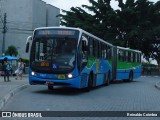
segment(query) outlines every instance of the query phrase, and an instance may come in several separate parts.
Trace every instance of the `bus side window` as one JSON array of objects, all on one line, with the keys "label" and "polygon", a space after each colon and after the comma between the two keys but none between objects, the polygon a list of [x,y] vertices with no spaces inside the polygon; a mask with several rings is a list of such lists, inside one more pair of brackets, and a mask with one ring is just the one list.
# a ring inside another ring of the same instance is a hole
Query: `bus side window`
[{"label": "bus side window", "polygon": [[128,56],[128,51],[126,51],[125,60],[127,63],[129,61]]},{"label": "bus side window", "polygon": [[126,51],[123,51],[123,61],[126,61]]},{"label": "bus side window", "polygon": [[133,52],[133,62],[137,61],[135,59],[135,52]]},{"label": "bus side window", "polygon": [[137,59],[140,64],[141,62],[141,54],[139,52],[138,55]]},{"label": "bus side window", "polygon": [[102,58],[105,59],[106,59],[106,55],[105,44],[102,43]]},{"label": "bus side window", "polygon": [[94,52],[93,47],[93,39],[91,37],[89,40],[89,56],[93,56],[93,50]]},{"label": "bus side window", "polygon": [[135,60],[136,64],[138,61],[137,57],[137,53],[135,53]]},{"label": "bus side window", "polygon": [[112,55],[111,51],[112,53],[111,48],[111,47],[107,45],[105,46],[106,52],[106,59],[110,60],[111,58],[111,53]]},{"label": "bus side window", "polygon": [[131,62],[131,52],[128,52],[128,62]]},{"label": "bus side window", "polygon": [[99,47],[98,41],[95,41],[95,50],[94,48],[95,53],[95,57],[98,58],[98,47],[99,49],[98,45]]},{"label": "bus side window", "polygon": [[99,51],[98,49],[99,53],[98,51],[98,57],[101,58],[102,56],[102,44],[103,43],[99,42]]},{"label": "bus side window", "polygon": [[134,61],[133,56],[133,52],[131,52],[131,62],[133,62]]},{"label": "bus side window", "polygon": [[96,46],[94,38],[93,40],[93,56],[97,55],[96,54],[96,48],[95,50]]}]

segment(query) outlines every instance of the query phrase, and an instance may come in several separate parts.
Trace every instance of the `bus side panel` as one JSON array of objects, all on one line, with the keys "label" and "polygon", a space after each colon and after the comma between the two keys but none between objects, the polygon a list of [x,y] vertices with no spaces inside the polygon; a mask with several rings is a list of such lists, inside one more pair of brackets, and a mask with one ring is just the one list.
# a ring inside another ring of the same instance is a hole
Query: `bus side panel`
[{"label": "bus side panel", "polygon": [[128,69],[118,69],[117,72],[116,80],[118,80],[129,79],[129,75],[132,70],[133,72],[133,78],[135,79],[140,77],[141,75],[141,73],[142,69],[141,71],[142,68],[140,64],[139,66]]},{"label": "bus side panel", "polygon": [[140,77],[142,73],[142,66],[140,65],[138,66],[133,70],[134,74],[133,78],[135,79]]},{"label": "bus side panel", "polygon": [[[81,76],[85,74],[88,76],[86,77],[85,78],[87,83],[85,87],[87,87],[88,83],[88,79],[89,75],[91,72],[92,70],[95,76],[95,81],[92,81],[96,83],[95,84],[94,86],[98,86],[103,84],[107,81],[104,81],[104,79],[107,80],[109,70],[110,72],[110,76],[112,72],[112,68],[110,64],[107,60],[103,60],[95,59],[93,63],[93,59],[91,64],[91,60],[88,60],[88,64],[90,64],[89,66],[87,65],[83,70],[81,73]],[[104,78],[105,76],[106,73],[106,78]],[[82,81],[84,81],[83,78]]]},{"label": "bus side panel", "polygon": [[126,69],[122,70],[124,69],[119,69],[118,71],[117,69],[116,80],[128,79],[129,73],[130,70],[124,70]]},{"label": "bus side panel", "polygon": [[97,74],[96,86],[102,85],[102,84],[106,83],[106,82],[108,79],[108,74],[110,71],[110,76],[111,78],[112,68],[110,64],[107,60],[103,60],[103,58],[100,62],[99,67]]}]

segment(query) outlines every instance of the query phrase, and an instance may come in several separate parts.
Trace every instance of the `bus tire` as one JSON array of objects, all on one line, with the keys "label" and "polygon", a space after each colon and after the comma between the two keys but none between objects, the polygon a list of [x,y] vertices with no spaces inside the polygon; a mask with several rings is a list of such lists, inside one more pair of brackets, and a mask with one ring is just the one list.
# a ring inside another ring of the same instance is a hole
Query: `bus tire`
[{"label": "bus tire", "polygon": [[129,81],[133,81],[133,71],[130,71],[129,76]]},{"label": "bus tire", "polygon": [[88,80],[88,85],[86,89],[87,93],[88,92],[92,89],[93,89],[93,77],[94,79],[93,74],[90,74]]},{"label": "bus tire", "polygon": [[53,90],[54,87],[53,86],[49,86],[48,84],[48,90]]},{"label": "bus tire", "polygon": [[106,85],[109,86],[110,84],[110,70],[108,73],[107,81]]}]

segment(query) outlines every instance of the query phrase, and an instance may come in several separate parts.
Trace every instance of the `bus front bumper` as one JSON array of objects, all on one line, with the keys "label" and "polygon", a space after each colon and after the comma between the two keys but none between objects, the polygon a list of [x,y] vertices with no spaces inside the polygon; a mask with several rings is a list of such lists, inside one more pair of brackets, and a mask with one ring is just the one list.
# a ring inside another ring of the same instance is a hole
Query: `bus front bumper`
[{"label": "bus front bumper", "polygon": [[30,85],[41,85],[56,86],[61,86],[75,88],[82,88],[81,83],[81,76],[79,76],[69,79],[58,80],[54,79],[50,79],[40,78],[33,76],[29,76],[29,81]]}]

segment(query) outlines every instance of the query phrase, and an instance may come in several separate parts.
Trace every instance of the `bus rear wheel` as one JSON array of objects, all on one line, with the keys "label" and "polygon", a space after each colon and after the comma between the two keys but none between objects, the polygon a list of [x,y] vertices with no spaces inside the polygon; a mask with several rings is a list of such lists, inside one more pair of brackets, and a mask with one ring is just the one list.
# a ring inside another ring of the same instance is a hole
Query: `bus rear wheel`
[{"label": "bus rear wheel", "polygon": [[53,90],[54,87],[52,86],[48,86],[48,90]]},{"label": "bus rear wheel", "polygon": [[110,84],[110,72],[108,72],[107,83],[106,83],[108,87]]},{"label": "bus rear wheel", "polygon": [[133,81],[133,72],[131,71],[129,75],[129,81]]}]

